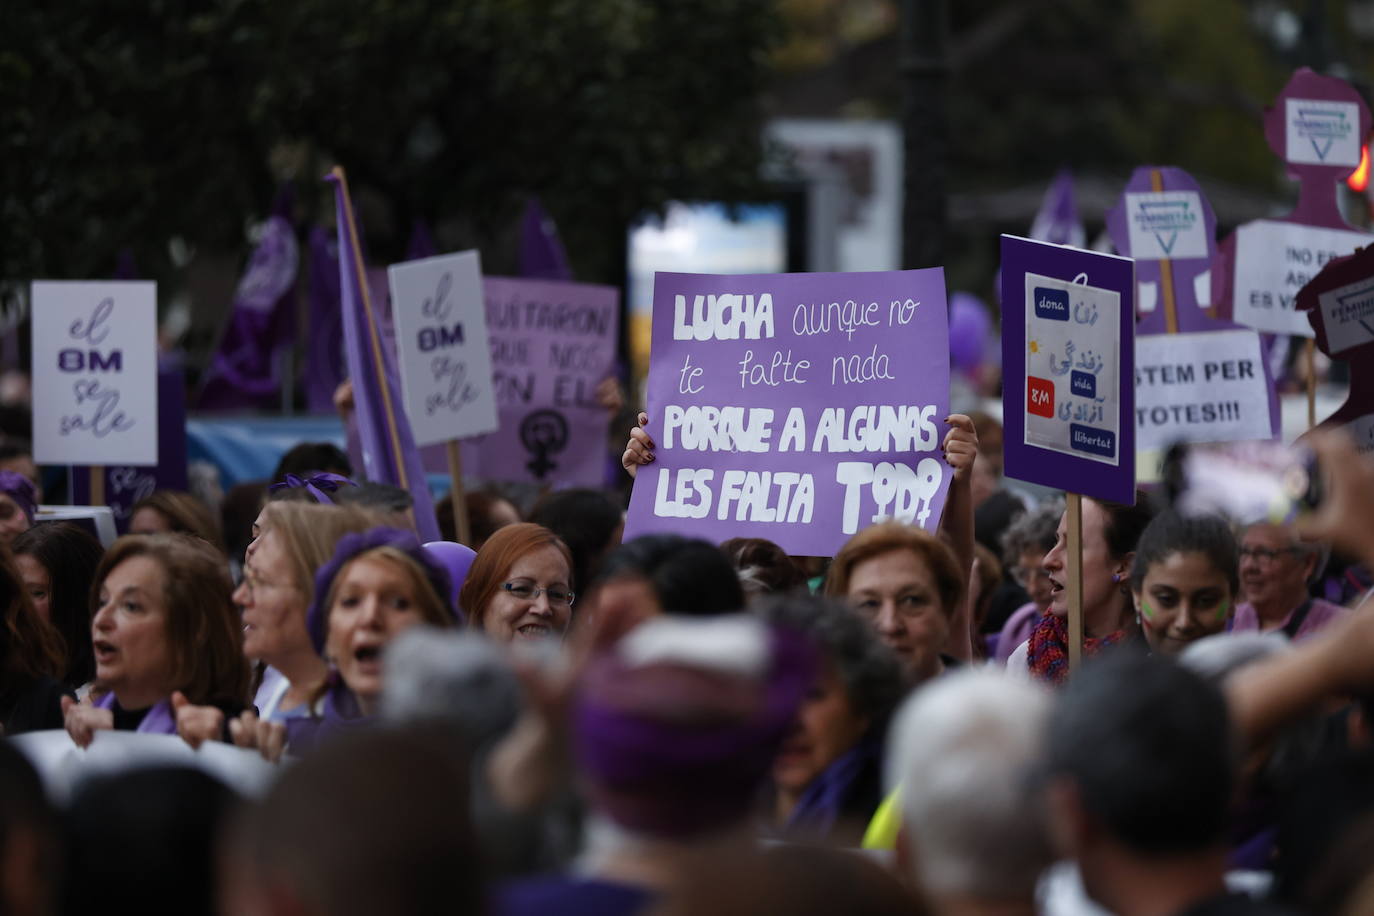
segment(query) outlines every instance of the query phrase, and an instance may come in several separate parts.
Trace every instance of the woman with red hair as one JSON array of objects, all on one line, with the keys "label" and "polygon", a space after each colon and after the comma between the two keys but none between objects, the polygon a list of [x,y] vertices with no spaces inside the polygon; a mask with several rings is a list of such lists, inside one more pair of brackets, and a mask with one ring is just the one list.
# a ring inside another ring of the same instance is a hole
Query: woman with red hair
[{"label": "woman with red hair", "polygon": [[531,638],[561,637],[569,626],[574,597],[571,554],[564,542],[549,529],[530,523],[517,523],[500,528],[485,543],[476,555],[459,595],[459,603],[471,626],[502,642]]}]

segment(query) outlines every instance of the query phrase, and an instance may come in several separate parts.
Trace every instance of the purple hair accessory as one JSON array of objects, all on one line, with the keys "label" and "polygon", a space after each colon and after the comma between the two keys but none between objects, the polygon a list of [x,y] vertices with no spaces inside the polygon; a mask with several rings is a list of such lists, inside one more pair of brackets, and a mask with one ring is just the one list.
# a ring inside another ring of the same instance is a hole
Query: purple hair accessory
[{"label": "purple hair accessory", "polygon": [[434,541],[423,544],[423,548],[449,572],[451,584],[451,600],[459,615],[460,620],[464,620],[464,611],[458,604],[458,596],[477,553],[472,548],[456,542],[442,541]]},{"label": "purple hair accessory", "polygon": [[327,472],[318,472],[310,476],[303,477],[287,472],[282,481],[269,485],[269,492],[289,488],[294,489],[303,487],[312,494],[318,503],[334,504],[324,491],[335,492],[342,485],[357,486],[357,483],[344,476]]},{"label": "purple hair accessory", "polygon": [[17,472],[6,470],[0,470],[0,491],[10,497],[20,508],[24,513],[29,523],[33,524],[37,505],[37,494],[36,489],[30,480]]},{"label": "purple hair accessory", "polygon": [[[392,547],[406,554],[419,563],[435,592],[451,611],[452,604],[449,598],[452,590],[448,571],[419,542],[413,531],[388,527],[376,527],[366,531],[347,534],[339,540],[332,558],[316,572],[314,597],[307,613],[307,627],[316,652],[323,656],[329,608],[326,604],[332,583],[343,567],[360,554],[379,547]],[[454,616],[461,624],[461,617]]]}]

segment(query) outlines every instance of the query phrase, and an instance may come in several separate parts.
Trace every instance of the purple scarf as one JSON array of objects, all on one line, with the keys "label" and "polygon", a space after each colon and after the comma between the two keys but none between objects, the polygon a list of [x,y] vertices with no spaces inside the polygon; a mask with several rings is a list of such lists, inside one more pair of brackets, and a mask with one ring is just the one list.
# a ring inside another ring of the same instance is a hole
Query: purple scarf
[{"label": "purple scarf", "polygon": [[288,472],[281,481],[269,485],[269,491],[277,491],[283,489],[305,488],[315,499],[318,504],[333,504],[332,500],[327,496],[325,491],[336,492],[342,485],[357,486],[356,482],[344,476],[327,472],[317,472],[310,476],[302,477]]},{"label": "purple scarf", "polygon": [[375,719],[362,713],[356,697],[349,688],[339,681],[330,687],[323,698],[321,714],[286,720],[287,746],[292,756],[303,756],[333,738],[356,729],[370,727]]},{"label": "purple scarf", "polygon": [[871,809],[865,812],[845,810],[860,799],[856,797],[864,788],[865,779],[874,787],[878,786],[878,770],[881,764],[879,743],[865,736],[857,745],[834,761],[806,787],[783,828],[783,834],[800,832],[810,836],[829,837],[837,824],[847,816],[861,812],[866,818],[871,816],[881,798],[875,799]]},{"label": "purple scarf", "polygon": [[[150,708],[135,731],[139,733],[171,735],[177,734],[176,722],[169,699],[163,699]],[[114,711],[123,708],[118,706],[114,693],[110,692],[95,704],[97,708]]]}]

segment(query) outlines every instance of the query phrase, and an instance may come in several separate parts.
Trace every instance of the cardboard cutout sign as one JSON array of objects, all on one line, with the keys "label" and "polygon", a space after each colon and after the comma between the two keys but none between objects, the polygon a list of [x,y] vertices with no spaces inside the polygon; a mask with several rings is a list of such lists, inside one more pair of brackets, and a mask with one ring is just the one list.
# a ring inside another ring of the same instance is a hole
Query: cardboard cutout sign
[{"label": "cardboard cutout sign", "polygon": [[94,458],[108,464],[147,466],[158,465],[158,410],[156,336],[156,287],[152,282],[86,281],[69,282],[37,281],[32,284],[34,459],[41,464],[89,464]]},{"label": "cardboard cutout sign", "polygon": [[1006,476],[1101,499],[1132,504],[1135,491],[1134,406],[1134,264],[1130,259],[1003,235],[1002,240],[1004,416],[1004,452]]},{"label": "cardboard cutout sign", "polygon": [[1362,452],[1374,451],[1374,247],[1366,247],[1352,256],[1336,259],[1298,294],[1298,307],[1310,323],[1317,347],[1330,358],[1347,361],[1352,384],[1346,402],[1333,414],[1318,424],[1319,428],[1346,428]]},{"label": "cardboard cutout sign", "polygon": [[1371,113],[1358,92],[1344,81],[1301,68],[1294,74],[1264,117],[1264,133],[1272,151],[1287,163],[1287,175],[1300,182],[1299,201],[1292,213],[1280,220],[1259,220],[1240,227],[1222,246],[1213,274],[1213,292],[1219,315],[1263,331],[1311,337],[1311,329],[1296,310],[1297,293],[1332,259],[1349,254],[1374,238],[1351,227],[1340,212],[1336,186],[1359,165],[1361,140],[1370,133]]},{"label": "cardboard cutout sign", "polygon": [[888,517],[936,530],[952,473],[940,456],[948,404],[948,332],[943,270],[726,276],[657,273],[654,284],[653,347],[648,382],[649,429],[657,446],[654,463],[641,468],[634,485],[625,538],[651,532],[677,532],[719,541],[738,536],[768,538],[795,555],[830,556],[855,532]]},{"label": "cardboard cutout sign", "polygon": [[1144,166],[1135,170],[1118,204],[1107,214],[1107,227],[1118,250],[1135,258],[1140,297],[1157,301],[1157,307],[1141,316],[1137,324],[1135,386],[1137,447],[1144,450],[1160,449],[1176,441],[1225,441],[1274,438],[1280,430],[1279,404],[1256,331],[1209,316],[1196,294],[1215,254],[1215,215],[1200,186],[1185,170],[1169,167]]}]

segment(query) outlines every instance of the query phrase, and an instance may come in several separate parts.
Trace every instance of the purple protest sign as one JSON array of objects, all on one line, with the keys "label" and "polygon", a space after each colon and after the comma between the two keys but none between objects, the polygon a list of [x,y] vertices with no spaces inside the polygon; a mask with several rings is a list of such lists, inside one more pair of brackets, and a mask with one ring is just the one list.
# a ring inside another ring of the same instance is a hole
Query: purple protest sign
[{"label": "purple protest sign", "polygon": [[546,280],[486,277],[482,278],[499,424],[498,431],[463,441],[464,467],[468,473],[490,480],[569,486],[601,486],[604,480],[609,415],[596,399],[597,385],[613,374],[619,330],[619,291],[612,287]]},{"label": "purple protest sign", "polygon": [[888,517],[936,530],[952,473],[940,456],[948,403],[948,333],[943,270],[726,276],[661,273],[655,274],[651,362],[648,377],[649,429],[657,445],[655,462],[639,469],[626,522],[626,537],[653,532],[679,532],[717,541],[738,537],[767,537],[794,555],[831,556],[855,531]]},{"label": "purple protest sign", "polygon": [[1135,491],[1133,326],[1135,278],[1131,259],[1002,235],[1004,418],[1005,475],[1099,499],[1133,504]]}]

